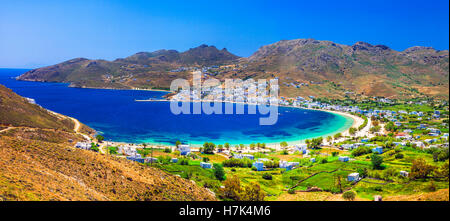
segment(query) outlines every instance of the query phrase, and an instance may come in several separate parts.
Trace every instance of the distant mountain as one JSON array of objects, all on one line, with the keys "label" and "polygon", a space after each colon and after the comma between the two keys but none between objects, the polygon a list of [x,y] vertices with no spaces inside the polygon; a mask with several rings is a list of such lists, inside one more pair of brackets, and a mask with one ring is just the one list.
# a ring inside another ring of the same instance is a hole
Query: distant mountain
[{"label": "distant mountain", "polygon": [[440,51],[429,47],[412,47],[402,51],[396,51],[384,45],[374,45],[364,42],[358,42],[351,46],[334,43],[330,41],[322,41],[311,39],[281,40],[271,45],[263,46],[248,58],[240,58],[230,53],[225,49],[219,50],[213,46],[202,45],[181,53],[174,50],[163,50],[152,52],[141,52],[126,58],[116,60],[111,62],[102,60],[91,60],[80,58],[71,60],[52,66],[32,70],[17,78],[21,80],[66,82],[78,87],[115,88],[168,89],[171,81],[178,78],[192,78],[190,70],[181,67],[200,67],[218,65],[224,66],[209,71],[208,75],[222,80],[226,78],[257,79],[263,79],[279,77],[280,89],[280,94],[284,96],[315,96],[341,99],[350,96],[378,96],[396,98],[405,98],[430,96],[448,99],[449,71],[449,50]]},{"label": "distant mountain", "polygon": [[[394,97],[420,94],[448,96],[449,72],[449,50],[440,51],[427,47],[413,47],[400,52],[383,45],[373,45],[363,42],[358,42],[351,46],[338,44],[328,41],[320,41],[312,39],[298,39],[281,41],[262,47],[248,58],[249,66],[246,72],[267,73],[273,73],[280,77],[280,81],[285,83],[300,82],[312,84],[322,90],[321,94],[318,90],[314,95],[327,97],[331,95],[342,95],[342,92],[349,91],[372,96]],[[300,93],[302,89],[296,89],[284,87],[285,90],[296,91]],[[306,90],[310,90],[309,93],[314,93],[310,87],[302,87]]]},{"label": "distant mountain", "polygon": [[115,61],[95,60],[91,60],[83,58],[77,58],[51,66],[35,69],[25,73],[18,78],[20,80],[54,82],[63,82],[72,83],[72,86],[83,87],[120,88],[144,87],[145,88],[167,88],[169,83],[177,77],[168,71],[184,67],[196,67],[229,64],[240,57],[232,54],[225,49],[219,50],[214,46],[200,45],[199,47],[193,48],[181,53],[175,50],[160,50],[153,52],[140,52],[128,57],[114,60]]},{"label": "distant mountain", "polygon": [[[16,94],[0,84],[0,201],[9,200],[84,200],[199,200],[215,200],[214,195],[206,189],[198,186],[190,181],[167,173],[158,169],[152,168],[121,158],[79,149],[73,147],[75,142],[84,140],[83,136],[75,132],[75,123],[71,118],[54,114]],[[80,130],[85,132],[93,131],[87,127]]]}]

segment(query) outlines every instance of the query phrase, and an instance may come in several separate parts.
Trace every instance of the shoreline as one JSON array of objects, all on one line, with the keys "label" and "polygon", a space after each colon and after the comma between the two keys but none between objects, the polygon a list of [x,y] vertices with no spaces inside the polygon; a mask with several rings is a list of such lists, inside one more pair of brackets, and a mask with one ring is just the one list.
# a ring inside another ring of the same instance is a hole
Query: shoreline
[{"label": "shoreline", "polygon": [[[307,139],[310,139],[320,137],[332,136],[337,133],[341,133],[343,137],[350,136],[349,131],[351,127],[359,127],[364,121],[363,119],[354,115],[344,112],[330,110],[309,108],[305,107],[299,107],[280,105],[275,105],[275,106],[291,108],[304,109],[318,111],[322,111],[330,113],[339,115],[343,117],[352,119],[352,125],[349,127],[341,130],[334,131],[330,133],[304,139],[299,139],[297,140],[285,141],[290,145],[302,143]],[[18,80],[21,81],[30,81],[46,83],[57,83],[68,84],[67,87],[79,88],[84,89],[95,89],[118,90],[128,90],[151,91],[171,93],[171,91],[159,89],[150,89],[130,88],[126,88],[122,89],[114,88],[88,87],[70,86],[70,83],[58,82],[48,82],[36,80]],[[114,145],[134,145],[138,146],[142,144],[138,144],[127,142],[115,141],[111,140],[107,143],[111,143]],[[167,144],[161,144],[159,143],[145,142],[149,145],[156,147],[172,147],[175,145]],[[278,142],[274,143],[266,143],[266,147],[271,148],[280,149],[280,146]],[[243,102],[238,102],[222,101],[222,103],[228,103],[248,105],[258,105],[256,104],[250,104]],[[181,102],[215,102],[212,100],[202,100],[200,101],[178,101]],[[203,144],[191,144],[192,147],[201,147]],[[139,102],[152,102],[151,100],[147,101],[143,100]],[[162,102],[165,101],[170,102],[170,100],[158,100]],[[324,144],[328,143],[325,139]]]},{"label": "shoreline", "polygon": [[[274,105],[279,107],[292,108],[303,109],[317,111],[322,111],[341,116],[348,119],[352,119],[352,124],[348,127],[319,136],[312,137],[304,139],[285,141],[290,145],[305,143],[305,140],[320,137],[324,138],[323,144],[330,145],[325,139],[328,136],[333,136],[334,134],[341,133],[343,139],[347,136],[351,136],[349,132],[350,128],[354,127],[357,128],[363,124],[364,120],[360,117],[350,114],[350,113],[331,110],[322,109],[318,109],[303,107],[298,107],[279,105]],[[166,147],[173,148],[175,145],[156,143],[149,142],[145,142],[148,146],[159,147],[163,148]],[[141,144],[132,143],[117,141],[112,141],[108,141],[108,142],[120,145],[133,145],[140,146]],[[273,148],[277,150],[281,149],[279,142],[273,143],[266,143],[266,147]],[[251,104],[240,102],[236,102],[222,101],[222,103],[228,103],[250,105],[258,105],[256,104]],[[151,100],[146,101],[135,101],[138,102],[170,102],[170,100],[156,100],[158,101]],[[188,102],[192,103],[197,102],[215,102],[210,100],[204,100],[200,101],[178,101],[181,102]],[[202,147],[202,144],[189,144],[193,148],[197,148]],[[232,146],[236,145],[230,143],[231,147]]]}]

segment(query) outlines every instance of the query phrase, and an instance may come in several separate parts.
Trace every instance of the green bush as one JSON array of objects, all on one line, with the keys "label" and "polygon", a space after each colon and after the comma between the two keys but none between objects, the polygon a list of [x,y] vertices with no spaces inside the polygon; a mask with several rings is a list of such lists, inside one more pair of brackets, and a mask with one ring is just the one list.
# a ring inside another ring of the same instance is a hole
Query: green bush
[{"label": "green bush", "polygon": [[185,158],[182,158],[178,160],[178,164],[183,165],[189,165],[189,159]]},{"label": "green bush", "polygon": [[264,173],[262,176],[263,179],[268,180],[272,180],[272,175],[269,173]]},{"label": "green bush", "polygon": [[360,146],[353,150],[351,154],[353,155],[351,156],[355,156],[354,157],[363,155],[371,153],[372,151],[370,147],[362,146]]},{"label": "green bush", "polygon": [[344,192],[342,196],[345,200],[348,200],[353,201],[355,198],[356,197],[356,193],[352,191],[346,191],[348,192]]},{"label": "green bush", "polygon": [[226,160],[222,162],[223,166],[228,167],[236,167],[251,168],[252,166],[252,161],[250,159],[246,158],[239,159],[237,158],[232,158],[227,160]]},{"label": "green bush", "polygon": [[404,157],[405,156],[401,153],[397,153],[396,155],[395,153],[395,158],[398,159],[403,159]]},{"label": "green bush", "polygon": [[218,164],[213,164],[214,168],[214,174],[216,178],[217,179],[221,181],[225,180],[225,173],[222,165]]}]

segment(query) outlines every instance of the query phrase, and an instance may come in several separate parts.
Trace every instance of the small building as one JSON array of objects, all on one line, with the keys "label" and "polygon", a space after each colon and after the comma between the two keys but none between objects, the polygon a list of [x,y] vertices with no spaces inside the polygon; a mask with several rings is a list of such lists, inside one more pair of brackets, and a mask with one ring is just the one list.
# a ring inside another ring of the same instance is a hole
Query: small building
[{"label": "small building", "polygon": [[375,195],[374,197],[374,201],[382,201],[382,196],[378,195]]},{"label": "small building", "polygon": [[347,180],[350,182],[357,181],[361,178],[359,178],[359,173],[353,173],[349,174]]},{"label": "small building", "polygon": [[254,160],[254,156],[250,154],[236,154],[238,155],[234,155],[233,157],[239,159],[247,158],[251,160]]},{"label": "small building", "polygon": [[177,163],[178,161],[178,159],[176,158],[172,158],[171,161],[173,163]]},{"label": "small building", "polygon": [[264,169],[264,163],[261,161],[257,161],[255,162],[251,165],[255,167],[257,171],[263,171]]},{"label": "small building", "polygon": [[408,177],[409,175],[410,174],[406,171],[400,171],[400,175],[404,177]]},{"label": "small building", "polygon": [[311,158],[310,161],[311,162],[313,163],[317,161],[316,160],[315,158]]},{"label": "small building", "polygon": [[339,156],[338,160],[344,162],[348,162],[349,161],[349,157],[347,156]]},{"label": "small building", "polygon": [[294,152],[297,151],[300,153],[305,154],[307,153],[307,144],[298,144],[294,146]]},{"label": "small building", "polygon": [[212,164],[211,163],[201,162],[200,161],[200,166],[203,168],[207,169],[211,169],[212,168]]},{"label": "small building", "polygon": [[127,156],[126,159],[129,160],[135,161],[140,163],[144,163],[145,162],[144,158],[142,158],[139,156]]},{"label": "small building", "polygon": [[383,152],[383,148],[380,146],[373,148],[372,151],[374,153],[382,154]]},{"label": "small building", "polygon": [[80,149],[89,150],[91,147],[91,143],[85,142],[77,142],[75,145],[75,147]]},{"label": "small building", "polygon": [[191,151],[190,148],[190,146],[188,145],[178,145],[178,150],[180,151],[180,155],[185,156],[185,155],[189,155]]},{"label": "small building", "polygon": [[158,159],[157,158],[147,157],[144,159],[145,164],[146,163],[154,163],[158,162]]},{"label": "small building", "polygon": [[369,139],[368,138],[365,138],[361,139],[361,142],[369,142]]}]

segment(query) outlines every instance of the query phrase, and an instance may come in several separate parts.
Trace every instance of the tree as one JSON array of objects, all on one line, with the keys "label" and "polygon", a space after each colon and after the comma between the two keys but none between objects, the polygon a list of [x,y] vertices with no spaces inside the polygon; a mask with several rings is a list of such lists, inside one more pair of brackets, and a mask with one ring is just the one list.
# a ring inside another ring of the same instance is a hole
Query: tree
[{"label": "tree", "polygon": [[383,162],[383,157],[382,157],[377,154],[372,154],[371,156],[371,160],[373,169],[382,169],[381,163],[382,164]]},{"label": "tree", "polygon": [[379,121],[372,121],[372,125],[375,127],[379,126]]},{"label": "tree", "polygon": [[342,186],[341,179],[341,175],[337,175],[336,178],[336,185],[335,185],[338,189],[341,194],[342,192]]},{"label": "tree", "polygon": [[280,145],[282,148],[286,148],[288,145],[286,141],[282,141],[281,143],[280,141]]},{"label": "tree", "polygon": [[225,180],[225,173],[222,165],[220,164],[216,164],[212,165],[214,166],[214,174],[216,178],[217,179],[221,181]]},{"label": "tree", "polygon": [[334,135],[334,139],[338,139],[338,138],[342,137],[342,134],[340,133],[338,133]]},{"label": "tree", "polygon": [[312,149],[316,149],[320,147],[323,141],[323,138],[321,137],[317,137],[319,138],[315,138],[311,139],[311,140],[308,145],[308,147]]},{"label": "tree", "polygon": [[427,164],[427,162],[422,158],[417,158],[419,159],[414,159],[411,166],[411,171],[410,176],[412,179],[425,178],[429,175],[435,170],[434,166]]},{"label": "tree", "polygon": [[221,197],[226,200],[232,200],[239,201],[241,198],[241,192],[242,190],[240,184],[240,179],[235,175],[230,178],[227,179],[223,182],[224,188],[221,189],[220,194]]},{"label": "tree", "polygon": [[261,189],[259,184],[252,182],[244,187],[242,192],[241,195],[241,200],[244,201],[263,201],[265,197],[265,195],[263,191]]},{"label": "tree", "polygon": [[349,130],[350,135],[355,135],[357,131],[357,129],[353,127],[352,126]]},{"label": "tree", "polygon": [[181,145],[181,141],[177,140],[175,144],[176,147],[178,148],[179,145]]},{"label": "tree", "polygon": [[101,135],[97,135],[96,138],[99,143],[102,143],[104,139],[105,138]]},{"label": "tree", "polygon": [[437,172],[437,175],[441,177],[445,178],[446,181],[449,181],[449,161],[448,161],[444,163]]},{"label": "tree", "polygon": [[206,154],[214,154],[215,146],[215,144],[211,142],[207,143],[209,142],[205,142],[203,145],[203,152]]},{"label": "tree", "polygon": [[396,130],[396,126],[392,123],[394,122],[389,122],[384,126],[386,131],[393,132],[397,131]]},{"label": "tree", "polygon": [[342,196],[345,200],[352,201],[355,199],[356,195],[356,193],[352,191],[346,191],[348,192],[344,192]]},{"label": "tree", "polygon": [[390,149],[394,147],[396,145],[391,141],[386,141],[385,143],[384,141],[383,147],[386,149]]},{"label": "tree", "polygon": [[255,148],[255,143],[251,143],[250,145],[250,149],[254,150]]},{"label": "tree", "polygon": [[368,175],[368,171],[367,168],[358,168],[357,171],[358,174],[359,172],[360,177],[363,178],[367,176]]},{"label": "tree", "polygon": [[244,144],[239,144],[239,148],[242,149],[246,148],[245,147]]},{"label": "tree", "polygon": [[332,141],[332,137],[331,136],[327,136],[326,141],[327,139],[328,144],[329,143]]},{"label": "tree", "polygon": [[230,144],[229,143],[225,143],[224,146],[228,151],[230,148]]}]

